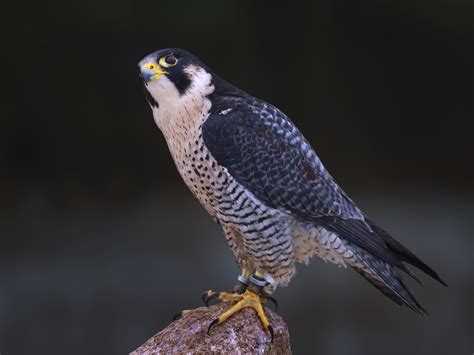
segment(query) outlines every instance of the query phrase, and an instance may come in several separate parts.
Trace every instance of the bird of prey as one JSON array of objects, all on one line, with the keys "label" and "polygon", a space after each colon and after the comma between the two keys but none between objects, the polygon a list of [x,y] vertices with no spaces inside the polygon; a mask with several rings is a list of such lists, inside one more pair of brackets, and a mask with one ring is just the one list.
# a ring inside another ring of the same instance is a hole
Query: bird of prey
[{"label": "bird of prey", "polygon": [[295,263],[307,263],[315,255],[340,266],[350,266],[384,294],[400,305],[404,305],[421,314],[426,312],[405,285],[397,270],[401,270],[418,281],[415,275],[404,263],[411,264],[445,285],[437,273],[368,217],[339,186],[325,168],[310,144],[287,116],[274,106],[250,95],[220,78],[197,57],[182,49],[163,49],[146,56],[138,65],[145,89],[145,95],[156,123],[163,134],[180,175],[197,199],[220,226],[241,270],[234,292],[208,292],[204,294],[205,303],[214,297],[231,303],[230,308],[211,324],[209,328],[224,321],[233,314],[245,307],[254,307],[266,330],[273,331],[261,304],[267,301],[278,286],[287,286],[295,272]]}]

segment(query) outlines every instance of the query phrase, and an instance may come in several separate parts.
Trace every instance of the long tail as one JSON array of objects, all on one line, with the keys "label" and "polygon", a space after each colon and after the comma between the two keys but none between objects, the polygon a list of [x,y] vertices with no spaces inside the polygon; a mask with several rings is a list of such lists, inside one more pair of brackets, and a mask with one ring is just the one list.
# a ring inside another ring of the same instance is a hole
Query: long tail
[{"label": "long tail", "polygon": [[414,311],[425,316],[427,314],[426,310],[422,307],[415,297],[404,283],[393,266],[367,253],[359,248],[356,248],[356,254],[358,257],[358,262],[352,265],[353,269],[367,280],[385,295],[387,296],[399,305],[406,305]]},{"label": "long tail", "polygon": [[[413,294],[405,284],[393,265],[367,252],[360,248],[356,247],[360,262],[352,266],[356,271],[384,294],[400,305],[406,305],[414,311],[423,315],[427,314],[426,310],[422,307]],[[418,282],[421,283],[413,272],[402,263],[405,262],[418,268],[445,286],[446,284],[435,271],[422,261],[407,248],[388,234],[386,231],[367,218],[366,221],[372,229],[383,241],[390,251],[401,262],[397,265],[405,272]]]},{"label": "long tail", "polygon": [[[399,258],[403,261],[408,263],[414,266],[427,274],[445,286],[447,285],[434,270],[427,265],[415,255],[407,248],[399,242],[389,235],[390,234],[366,217],[366,221],[373,230],[376,233],[380,236],[390,250]],[[408,271],[408,272],[415,280],[419,281],[412,273]]]},{"label": "long tail", "polygon": [[350,219],[344,219],[331,216],[319,218],[318,222],[329,230],[345,239],[349,244],[355,256],[349,263],[354,269],[384,294],[400,305],[404,305],[421,314],[426,314],[426,312],[403,282],[401,276],[396,272],[400,269],[417,281],[420,282],[414,273],[405,263],[412,265],[426,273],[445,286],[446,284],[435,271],[417,257],[408,249],[393,238],[384,230],[365,216],[365,221]]}]

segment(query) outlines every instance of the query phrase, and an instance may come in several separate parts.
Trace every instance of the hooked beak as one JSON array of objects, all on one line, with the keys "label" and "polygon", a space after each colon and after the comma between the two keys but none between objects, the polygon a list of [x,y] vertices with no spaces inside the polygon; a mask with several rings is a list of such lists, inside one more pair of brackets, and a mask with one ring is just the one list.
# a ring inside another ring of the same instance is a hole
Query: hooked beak
[{"label": "hooked beak", "polygon": [[148,63],[141,64],[140,67],[140,75],[146,83],[148,83],[159,79],[163,74],[167,74],[167,72],[162,69],[160,65],[153,63],[152,63],[146,62]]}]

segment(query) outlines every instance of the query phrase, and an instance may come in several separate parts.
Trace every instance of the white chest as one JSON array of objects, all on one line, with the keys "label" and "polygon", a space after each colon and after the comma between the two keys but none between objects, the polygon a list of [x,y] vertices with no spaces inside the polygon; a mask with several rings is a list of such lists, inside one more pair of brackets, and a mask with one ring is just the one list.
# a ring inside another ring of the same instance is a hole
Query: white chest
[{"label": "white chest", "polygon": [[201,68],[190,66],[184,70],[192,79],[192,86],[184,93],[180,93],[165,75],[148,86],[148,90],[158,103],[158,107],[153,107],[153,117],[164,136],[179,173],[189,188],[211,215],[215,216],[224,195],[224,191],[232,179],[225,168],[219,166],[204,144],[202,133],[202,126],[209,114],[212,104],[208,97],[214,90],[211,75]]},{"label": "white chest", "polygon": [[154,110],[154,117],[155,121],[163,133],[176,166],[182,178],[188,187],[211,215],[215,215],[218,208],[221,196],[220,191],[224,190],[229,181],[229,177],[226,169],[220,167],[205,146],[202,136],[202,125],[206,120],[210,106],[210,102],[206,102],[207,99],[200,103],[196,100],[185,106],[178,108],[172,112],[160,109]]}]

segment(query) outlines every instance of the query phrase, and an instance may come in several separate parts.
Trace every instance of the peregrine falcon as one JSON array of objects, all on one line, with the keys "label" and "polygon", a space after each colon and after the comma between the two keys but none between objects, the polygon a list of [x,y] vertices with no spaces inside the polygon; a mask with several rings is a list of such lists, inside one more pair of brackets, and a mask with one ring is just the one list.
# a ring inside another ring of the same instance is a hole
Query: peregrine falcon
[{"label": "peregrine falcon", "polygon": [[401,270],[418,281],[415,275],[404,263],[411,264],[445,285],[437,273],[365,215],[333,179],[309,143],[289,118],[276,107],[246,93],[220,78],[206,65],[193,55],[183,49],[163,49],[146,56],[138,65],[148,103],[152,110],[154,120],[163,134],[180,175],[197,199],[220,226],[241,270],[234,292],[206,292],[203,297],[206,303],[214,297],[231,303],[230,309],[213,322],[209,328],[224,321],[234,313],[245,307],[254,307],[266,330],[273,331],[261,304],[267,301],[278,286],[286,286],[295,273],[295,263],[307,263],[314,255],[343,267],[350,266],[384,294],[400,305],[404,305],[421,314],[426,312],[403,282],[397,270]]}]

